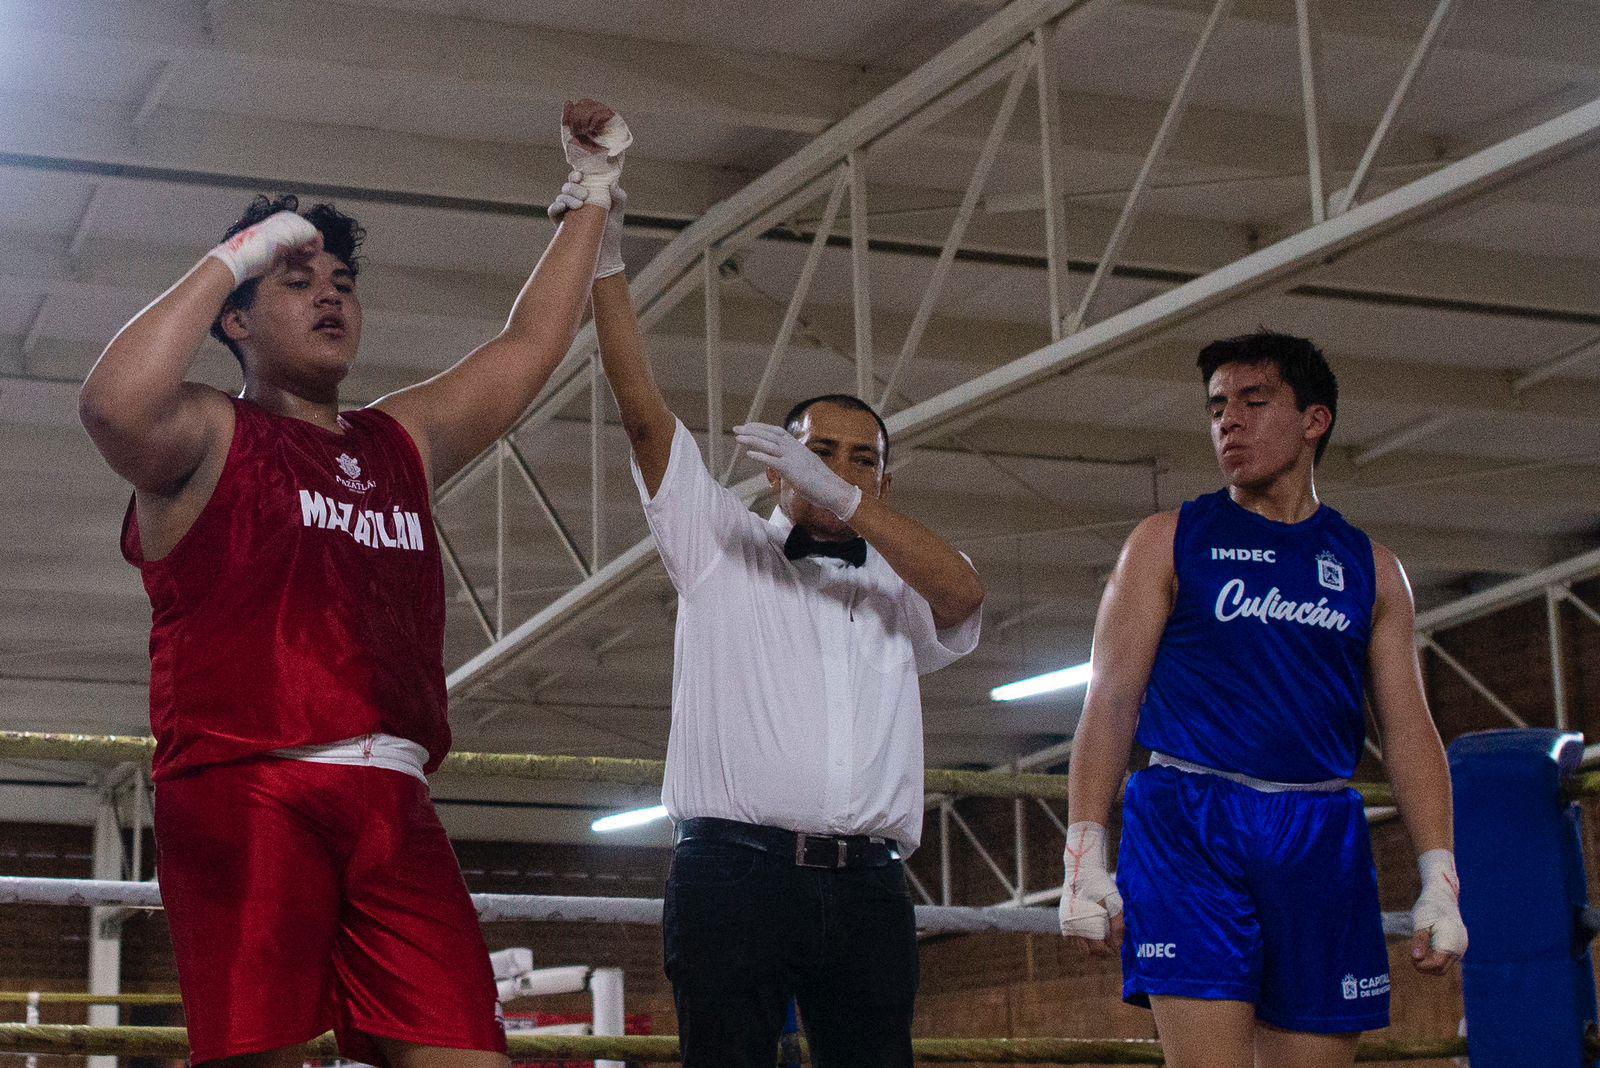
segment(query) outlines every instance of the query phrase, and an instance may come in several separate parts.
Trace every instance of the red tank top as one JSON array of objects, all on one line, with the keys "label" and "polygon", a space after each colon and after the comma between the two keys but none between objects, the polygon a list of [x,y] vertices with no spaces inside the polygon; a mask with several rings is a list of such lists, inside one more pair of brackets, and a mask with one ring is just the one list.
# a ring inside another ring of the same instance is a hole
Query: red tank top
[{"label": "red tank top", "polygon": [[341,413],[342,435],[235,399],[236,428],[218,485],[192,527],[165,558],[143,559],[134,507],[130,502],[122,533],[123,556],[139,568],[153,608],[151,718],[156,745],[154,780],[287,747],[322,744],[379,732],[412,740],[428,750],[428,772],[437,766],[451,745],[442,657],[445,614],[441,562],[431,518],[430,493],[419,454],[409,436],[393,418],[373,407]]}]

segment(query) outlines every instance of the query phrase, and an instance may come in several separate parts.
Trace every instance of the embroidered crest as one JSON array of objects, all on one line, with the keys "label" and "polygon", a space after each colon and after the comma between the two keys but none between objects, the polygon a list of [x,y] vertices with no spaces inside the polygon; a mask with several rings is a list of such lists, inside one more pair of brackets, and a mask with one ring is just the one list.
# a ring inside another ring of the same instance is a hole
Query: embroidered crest
[{"label": "embroidered crest", "polygon": [[1331,551],[1325,550],[1316,557],[1318,582],[1324,587],[1336,591],[1343,591],[1345,587],[1344,573],[1342,565]]}]

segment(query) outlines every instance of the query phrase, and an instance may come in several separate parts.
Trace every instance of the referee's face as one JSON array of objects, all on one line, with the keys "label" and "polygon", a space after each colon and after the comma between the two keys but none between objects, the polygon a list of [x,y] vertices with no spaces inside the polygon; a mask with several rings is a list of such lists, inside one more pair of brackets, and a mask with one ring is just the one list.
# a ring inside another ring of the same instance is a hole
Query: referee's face
[{"label": "referee's face", "polygon": [[[892,477],[884,470],[884,443],[876,420],[870,413],[823,402],[807,408],[798,428],[798,438],[828,465],[832,471],[847,482],[860,488],[865,496],[885,497]],[[820,538],[844,539],[853,535],[849,527],[831,512],[808,501],[769,469],[768,477],[779,493],[779,505],[793,523]]]}]

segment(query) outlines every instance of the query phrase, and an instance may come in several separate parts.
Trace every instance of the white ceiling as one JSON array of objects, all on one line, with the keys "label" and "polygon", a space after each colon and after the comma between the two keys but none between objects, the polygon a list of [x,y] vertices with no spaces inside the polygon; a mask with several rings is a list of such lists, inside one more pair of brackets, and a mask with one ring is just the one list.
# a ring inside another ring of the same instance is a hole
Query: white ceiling
[{"label": "white ceiling", "polygon": [[[639,139],[628,160],[630,264],[639,269],[679,229],[1003,7],[995,2],[695,4],[608,0],[583,5],[409,0],[366,4],[68,0],[47,5],[0,2],[0,466],[11,507],[0,513],[0,700],[15,729],[143,732],[148,611],[135,574],[115,554],[124,490],[76,427],[74,385],[115,330],[210,246],[255,189],[324,190],[368,225],[365,345],[346,395],[357,404],[447,365],[494,331],[551,230],[538,211],[563,173],[554,134],[562,99],[593,94],[624,110]],[[985,699],[991,685],[1085,657],[1099,584],[1127,528],[1148,512],[1216,486],[1192,355],[1206,339],[1267,324],[1317,338],[1341,372],[1344,403],[1320,485],[1327,500],[1401,552],[1427,605],[1592,548],[1600,531],[1600,357],[1516,395],[1511,377],[1600,332],[1600,150],[1592,148],[1397,235],[1165,332],[1115,364],[1047,382],[910,456],[895,481],[900,502],[972,553],[991,589],[983,648],[925,684],[929,760],[944,765],[997,763],[1069,735],[1076,711],[1071,697],[1000,708]],[[1104,317],[1302,229],[1309,221],[1292,4],[1241,0],[1219,31],[1190,105],[1095,318]],[[1600,95],[1600,9],[1579,2],[1513,6],[1462,0],[1379,156],[1369,198]],[[454,712],[460,746],[644,757],[664,751],[671,661],[671,592],[657,569]],[[1210,7],[1195,0],[1092,0],[1062,23],[1053,69],[1061,82],[1070,257],[1081,266],[1096,261]],[[1036,102],[1025,92],[897,409],[1047,343]],[[869,231],[895,248],[870,255],[877,367],[895,356],[1000,99],[999,85],[869,161]],[[1416,0],[1320,4],[1331,192],[1349,176],[1434,8]],[[740,254],[721,289],[729,423],[744,413],[800,267],[820,202]],[[827,250],[798,336],[766,409],[854,382],[849,249]],[[572,586],[579,576],[530,499],[513,481],[506,619],[518,622]],[[580,544],[590,544],[587,397],[521,444]],[[691,296],[650,337],[660,376],[689,425],[705,428],[701,301]],[[493,479],[477,479],[440,513],[479,591],[494,608]],[[645,533],[615,427],[607,435],[606,548],[615,555]],[[467,602],[452,580],[449,667],[487,644]],[[1388,435],[1446,412],[1453,420],[1365,465],[1353,458]],[[209,344],[198,374],[225,388],[237,383],[231,360]],[[518,797],[571,801],[566,793],[519,788]]]}]

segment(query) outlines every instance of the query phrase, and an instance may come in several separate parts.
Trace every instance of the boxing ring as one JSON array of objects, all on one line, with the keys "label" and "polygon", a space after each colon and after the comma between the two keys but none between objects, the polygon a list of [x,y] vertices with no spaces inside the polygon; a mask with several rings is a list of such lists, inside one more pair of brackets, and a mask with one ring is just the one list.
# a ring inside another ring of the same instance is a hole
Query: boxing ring
[{"label": "boxing ring", "polygon": [[[1588,908],[1577,800],[1600,796],[1600,771],[1581,771],[1582,736],[1556,730],[1514,730],[1467,735],[1449,746],[1457,800],[1457,851],[1464,888],[1463,913],[1474,941],[1462,967],[1473,1064],[1489,1068],[1537,1063],[1547,1067],[1591,1065],[1600,1055],[1593,970],[1588,944],[1600,926],[1600,911]],[[918,1039],[913,1048],[922,1063],[1164,1064],[1159,1041],[1139,1039],[975,1038]],[[188,1052],[185,1031],[176,1027],[55,1025],[0,1023],[0,1052],[108,1056],[183,1056]],[[442,774],[658,786],[664,765],[657,761],[510,754],[456,753],[446,759]],[[519,921],[660,925],[660,899],[475,893],[473,900],[482,922]],[[159,909],[158,884],[118,880],[0,877],[0,904]],[[515,1035],[508,1036],[513,1059],[562,1058],[671,1063],[677,1059],[676,1036]],[[148,761],[155,743],[144,737],[0,732],[0,758],[101,762]],[[915,908],[918,930],[927,934],[998,933],[1058,935],[1055,909],[1010,905],[975,907],[922,905]],[[1065,799],[1065,775],[933,770],[926,773],[928,791],[971,797]],[[1398,1062],[1467,1056],[1468,1038],[1415,1042],[1365,1041],[1357,1060]],[[171,1004],[174,995],[0,993],[0,1003],[29,1003],[33,1022],[40,1004]],[[1356,784],[1369,806],[1393,805],[1387,784]],[[1410,913],[1386,913],[1384,930],[1392,938],[1410,937]],[[331,1034],[308,1046],[308,1056],[334,1056]]]}]

